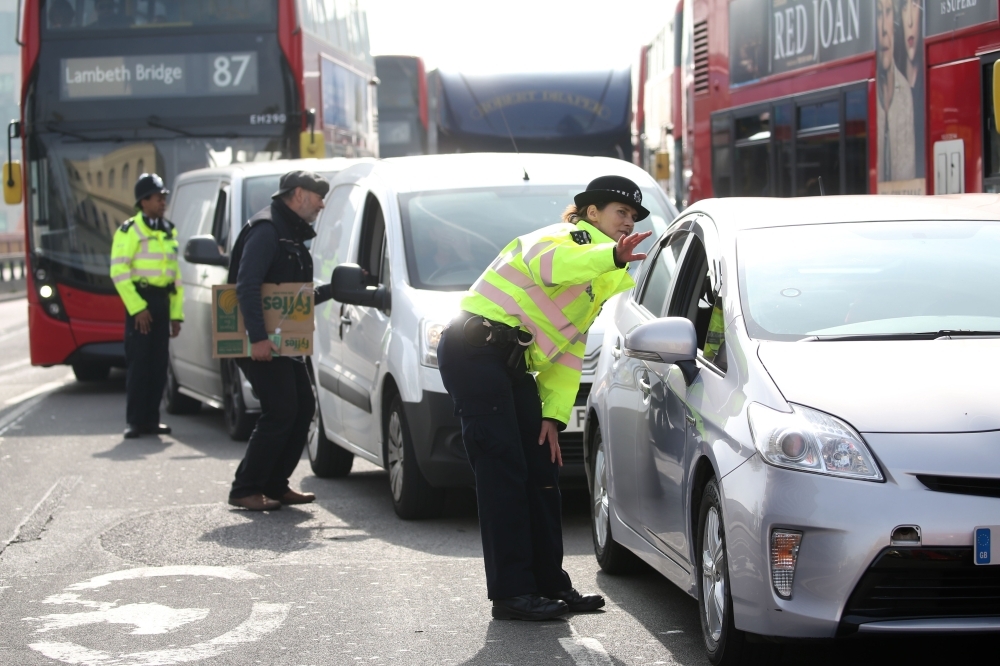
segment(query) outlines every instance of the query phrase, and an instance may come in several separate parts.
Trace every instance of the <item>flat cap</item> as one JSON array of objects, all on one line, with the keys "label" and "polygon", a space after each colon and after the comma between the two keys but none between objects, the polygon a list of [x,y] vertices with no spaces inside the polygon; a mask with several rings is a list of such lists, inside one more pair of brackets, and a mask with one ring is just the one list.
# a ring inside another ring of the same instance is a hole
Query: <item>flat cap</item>
[{"label": "flat cap", "polygon": [[279,183],[279,190],[271,198],[277,198],[284,195],[298,187],[315,193],[324,198],[329,191],[330,186],[328,181],[322,176],[313,172],[299,170],[286,173],[282,176]]}]

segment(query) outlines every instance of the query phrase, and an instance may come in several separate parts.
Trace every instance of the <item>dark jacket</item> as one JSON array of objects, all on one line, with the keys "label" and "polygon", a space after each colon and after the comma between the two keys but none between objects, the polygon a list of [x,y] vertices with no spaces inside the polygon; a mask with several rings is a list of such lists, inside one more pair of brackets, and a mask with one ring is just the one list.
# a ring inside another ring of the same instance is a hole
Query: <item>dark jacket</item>
[{"label": "dark jacket", "polygon": [[[316,235],[311,225],[297,215],[281,199],[274,199],[271,205],[255,214],[241,232],[234,246],[231,258],[228,282],[237,284],[237,296],[251,344],[266,339],[267,335],[264,325],[260,287],[264,283],[313,282],[313,262],[305,243]],[[316,290],[315,299],[316,304],[330,299],[329,284]]]}]

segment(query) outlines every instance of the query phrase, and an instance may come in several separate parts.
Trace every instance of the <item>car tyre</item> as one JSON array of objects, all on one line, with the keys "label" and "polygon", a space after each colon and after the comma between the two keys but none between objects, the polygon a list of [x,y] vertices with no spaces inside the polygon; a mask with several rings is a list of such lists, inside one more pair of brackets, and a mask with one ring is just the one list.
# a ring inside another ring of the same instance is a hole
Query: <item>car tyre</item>
[{"label": "car tyre", "polygon": [[591,499],[591,525],[595,556],[600,567],[606,574],[617,575],[634,573],[641,567],[641,561],[629,550],[615,541],[612,534],[610,522],[611,507],[608,492],[608,474],[607,457],[602,435],[598,427],[594,433],[591,445],[593,453]]},{"label": "car tyre", "polygon": [[329,440],[326,436],[315,383],[313,383],[313,392],[315,399],[315,410],[307,442],[307,451],[312,471],[318,478],[340,478],[348,476],[353,466],[354,455],[350,452]]},{"label": "car tyre", "polygon": [[444,503],[444,491],[430,485],[419,470],[400,395],[395,394],[383,416],[383,431],[384,435],[386,468],[389,473],[390,486],[395,513],[401,518],[407,520],[435,517],[441,513]]},{"label": "car tyre", "polygon": [[238,367],[232,359],[222,360],[223,402],[226,425],[230,438],[236,441],[247,441],[252,433],[259,414],[248,413],[242,391],[241,375]]},{"label": "car tyre", "polygon": [[78,362],[72,364],[72,369],[77,381],[84,382],[96,382],[108,380],[111,368],[110,364],[90,362]]},{"label": "car tyre", "polygon": [[698,570],[698,603],[703,639],[710,662],[716,666],[752,666],[773,663],[778,645],[748,641],[748,633],[735,629],[721,497],[717,481],[711,478],[703,492],[699,513],[696,555]]},{"label": "car tyre", "polygon": [[167,379],[164,391],[164,406],[167,413],[174,415],[186,415],[195,414],[200,411],[202,402],[184,394],[179,391],[179,386],[172,368],[172,364],[168,363],[167,370]]}]

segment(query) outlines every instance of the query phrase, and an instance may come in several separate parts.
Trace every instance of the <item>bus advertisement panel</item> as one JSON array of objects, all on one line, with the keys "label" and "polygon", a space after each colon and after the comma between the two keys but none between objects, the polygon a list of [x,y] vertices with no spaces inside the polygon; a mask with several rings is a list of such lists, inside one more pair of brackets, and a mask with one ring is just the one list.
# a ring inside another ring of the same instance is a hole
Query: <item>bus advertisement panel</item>
[{"label": "bus advertisement panel", "polygon": [[[133,185],[142,172],[158,172],[170,186],[179,173],[204,167],[299,156],[302,132],[313,128],[328,135],[327,147],[348,146],[357,154],[373,154],[375,119],[368,84],[374,75],[365,32],[356,2],[326,2],[325,6],[342,12],[322,12],[315,2],[297,0],[229,0],[225,3],[177,0],[29,0],[22,9],[22,130],[31,358],[35,365],[71,364],[80,376],[97,377],[123,362],[124,309],[108,274],[112,234],[134,213]],[[309,109],[319,106],[319,77],[305,75],[320,68],[320,54],[336,57],[345,67],[361,73],[364,83],[323,106],[325,117],[317,118]],[[331,43],[340,24],[355,25],[353,42]]]}]

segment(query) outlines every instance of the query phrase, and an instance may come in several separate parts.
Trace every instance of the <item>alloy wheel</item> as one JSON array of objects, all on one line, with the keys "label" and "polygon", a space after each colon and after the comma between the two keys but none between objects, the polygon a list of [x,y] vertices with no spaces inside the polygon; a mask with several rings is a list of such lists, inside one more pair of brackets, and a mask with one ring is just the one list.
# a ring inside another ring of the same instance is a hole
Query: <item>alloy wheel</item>
[{"label": "alloy wheel", "polygon": [[393,410],[389,417],[387,437],[387,459],[391,490],[395,501],[399,503],[403,490],[404,446],[401,418],[398,411]]},{"label": "alloy wheel", "polygon": [[593,507],[594,534],[599,548],[603,550],[607,546],[609,518],[609,503],[607,489],[607,468],[603,444],[598,447],[595,455],[593,491],[592,495]]},{"label": "alloy wheel", "polygon": [[708,637],[715,643],[721,639],[725,619],[726,589],[725,569],[726,565],[725,549],[721,534],[721,523],[717,508],[713,505],[707,511],[703,533],[702,560],[702,606]]}]

